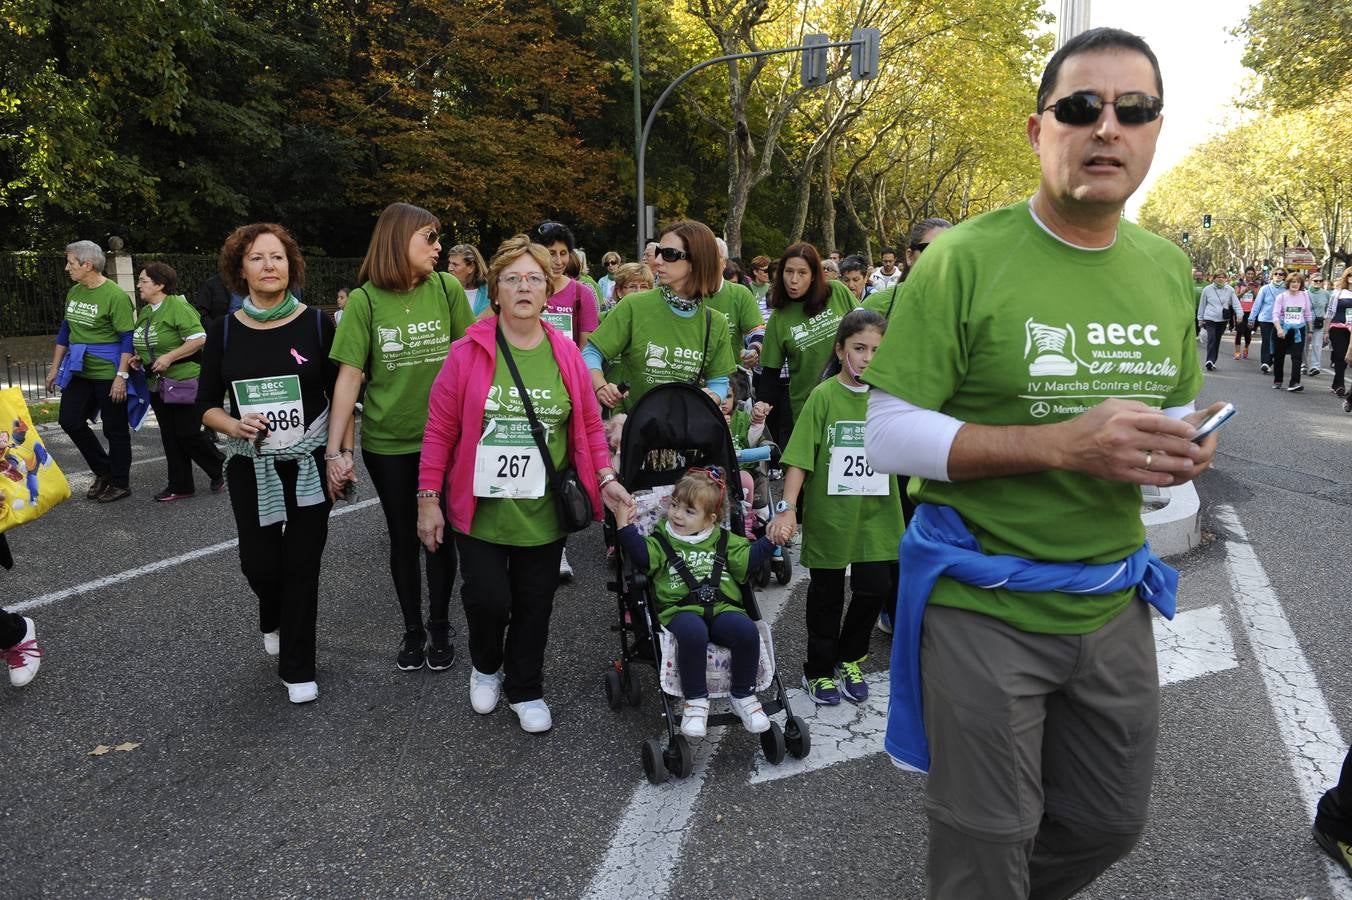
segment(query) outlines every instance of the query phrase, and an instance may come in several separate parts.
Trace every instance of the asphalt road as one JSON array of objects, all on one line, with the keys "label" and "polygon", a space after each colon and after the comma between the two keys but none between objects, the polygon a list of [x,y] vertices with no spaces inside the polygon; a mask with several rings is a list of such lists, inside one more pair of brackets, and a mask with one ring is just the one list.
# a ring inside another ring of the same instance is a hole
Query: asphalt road
[{"label": "asphalt road", "polygon": [[[769,766],[746,733],[711,731],[693,778],[653,788],[642,780],[638,744],[660,730],[650,670],[641,707],[612,713],[601,698],[602,673],[613,653],[614,599],[606,590],[598,531],[569,540],[577,578],[558,592],[545,681],[556,727],[546,736],[525,736],[506,707],[484,718],[469,710],[465,650],[449,672],[401,673],[393,666],[401,622],[386,569],[383,521],[374,504],[345,509],[332,524],[322,587],[317,703],[292,707],[258,638],[254,602],[239,571],[227,498],[207,494],[166,506],[150,501],[165,479],[156,433],[135,436],[134,497],[105,507],[81,499],[88,480],[64,435],[47,434],[79,497],[11,536],[19,567],[3,577],[8,608],[29,601],[48,655],[36,682],[20,692],[0,682],[0,866],[15,897],[379,896],[532,897],[921,897],[926,842],[921,778],[895,770],[880,752],[882,701],[810,715],[814,750],[806,762]],[[1200,400],[1231,399],[1241,413],[1225,431],[1218,466],[1199,481],[1207,540],[1176,563],[1182,574],[1180,621],[1198,624],[1173,658],[1183,667],[1163,690],[1162,734],[1150,825],[1140,847],[1083,895],[1095,898],[1324,898],[1352,896],[1309,839],[1310,798],[1352,728],[1346,610],[1352,420],[1328,392],[1329,376],[1308,378],[1305,394],[1273,392],[1254,359],[1234,363],[1226,356]],[[792,683],[803,655],[803,584],[763,593],[782,670]],[[888,639],[876,632],[869,666],[877,695],[885,693]],[[89,751],[126,742],[137,746],[92,757]]]}]

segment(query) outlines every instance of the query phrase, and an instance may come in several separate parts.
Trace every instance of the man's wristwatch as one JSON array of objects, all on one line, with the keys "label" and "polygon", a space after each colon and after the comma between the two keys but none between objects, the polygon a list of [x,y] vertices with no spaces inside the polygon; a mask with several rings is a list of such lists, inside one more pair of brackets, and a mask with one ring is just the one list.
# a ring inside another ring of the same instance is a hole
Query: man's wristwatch
[{"label": "man's wristwatch", "polygon": [[783,500],[781,500],[776,503],[774,510],[775,514],[779,514],[796,509],[796,505]]},{"label": "man's wristwatch", "polygon": [[130,376],[129,372],[118,371],[116,374],[118,378],[128,380]]}]

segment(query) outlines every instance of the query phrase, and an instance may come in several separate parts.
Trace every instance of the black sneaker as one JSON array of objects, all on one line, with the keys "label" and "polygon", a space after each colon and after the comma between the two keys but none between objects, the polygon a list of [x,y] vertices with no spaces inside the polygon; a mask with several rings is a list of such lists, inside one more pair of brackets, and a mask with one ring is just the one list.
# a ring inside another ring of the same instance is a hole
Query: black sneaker
[{"label": "black sneaker", "polygon": [[1271,372],[1271,367],[1268,363],[1264,363],[1260,365],[1260,372],[1266,374]]},{"label": "black sneaker", "polygon": [[111,482],[111,475],[97,475],[86,494],[86,498],[90,500],[97,500],[102,493],[108,488]]},{"label": "black sneaker", "polygon": [[111,503],[129,497],[132,493],[129,488],[109,484],[96,500],[100,503]]},{"label": "black sneaker", "polygon": [[425,633],[420,629],[406,632],[397,659],[397,665],[400,670],[407,671],[416,671],[424,666],[426,659],[424,644],[426,640]]},{"label": "black sneaker", "polygon": [[153,496],[153,499],[158,502],[171,502],[190,498],[194,495],[193,492],[177,492],[167,487]]},{"label": "black sneaker", "polygon": [[223,473],[210,479],[210,489],[212,493],[219,493],[225,489],[225,478]]},{"label": "black sneaker", "polygon": [[1352,846],[1347,842],[1338,840],[1320,829],[1317,825],[1312,827],[1312,834],[1317,844],[1350,875],[1352,875]]},{"label": "black sneaker", "polygon": [[1287,392],[1300,392],[1304,389],[1302,384],[1297,383],[1286,388]]},{"label": "black sneaker", "polygon": [[1205,367],[1207,371],[1214,371],[1216,367],[1215,363],[1210,361],[1205,362]]},{"label": "black sneaker", "polygon": [[426,654],[426,663],[428,668],[434,671],[442,671],[447,669],[453,664],[455,657],[455,649],[450,637],[450,625],[428,625],[429,642]]}]

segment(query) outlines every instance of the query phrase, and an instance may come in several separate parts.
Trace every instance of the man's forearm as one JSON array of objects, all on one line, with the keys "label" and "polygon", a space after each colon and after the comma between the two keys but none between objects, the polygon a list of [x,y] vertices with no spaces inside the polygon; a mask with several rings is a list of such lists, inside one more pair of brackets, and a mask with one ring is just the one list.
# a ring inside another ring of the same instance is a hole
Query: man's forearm
[{"label": "man's forearm", "polygon": [[956,434],[948,458],[948,478],[954,482],[1034,473],[1062,467],[1059,460],[1057,424],[994,426],[965,423]]}]

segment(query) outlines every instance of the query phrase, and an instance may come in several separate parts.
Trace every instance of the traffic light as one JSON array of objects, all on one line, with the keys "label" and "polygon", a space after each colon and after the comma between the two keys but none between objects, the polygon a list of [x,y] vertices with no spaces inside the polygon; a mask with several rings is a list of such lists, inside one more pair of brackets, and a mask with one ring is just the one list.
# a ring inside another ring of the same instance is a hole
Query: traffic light
[{"label": "traffic light", "polygon": [[825,45],[831,42],[826,34],[811,34],[805,36],[803,40],[804,48],[801,59],[801,82],[804,87],[817,87],[827,83],[828,51]]},{"label": "traffic light", "polygon": [[1202,218],[1203,229],[1210,229],[1212,226],[1212,214],[1204,214]]},{"label": "traffic light", "polygon": [[1181,236],[1181,243],[1186,244],[1190,243],[1190,232],[1184,231]]},{"label": "traffic light", "polygon": [[851,36],[852,41],[858,42],[851,49],[851,77],[855,80],[866,80],[875,78],[878,74],[880,53],[880,30],[876,28],[855,28]]}]

